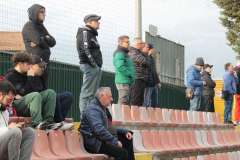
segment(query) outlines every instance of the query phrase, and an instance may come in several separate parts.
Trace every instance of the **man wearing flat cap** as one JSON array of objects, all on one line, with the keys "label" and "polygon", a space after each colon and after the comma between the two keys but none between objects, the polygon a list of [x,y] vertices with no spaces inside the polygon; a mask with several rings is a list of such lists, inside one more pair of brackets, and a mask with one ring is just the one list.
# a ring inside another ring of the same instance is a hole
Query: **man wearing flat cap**
[{"label": "man wearing flat cap", "polygon": [[206,83],[206,82],[202,80],[201,73],[203,69],[204,65],[204,61],[202,57],[198,57],[200,58],[197,58],[195,64],[189,67],[187,71],[187,91],[190,92],[191,92],[191,94],[187,93],[187,95],[191,95],[192,96],[188,97],[190,100],[190,110],[193,111],[200,111],[201,104],[202,90],[204,85],[205,87]]},{"label": "man wearing flat cap", "polygon": [[96,91],[99,87],[100,82],[102,73],[101,71],[102,63],[102,54],[100,48],[100,46],[97,39],[98,34],[97,30],[99,29],[100,22],[98,21],[102,18],[101,17],[95,14],[89,14],[84,17],[84,20],[85,26],[78,29],[78,32],[76,37],[77,39],[77,48],[79,56],[80,62],[80,68],[83,73],[83,82],[80,95],[80,101],[79,105],[80,109],[80,114],[82,113],[84,109],[94,97],[94,95]]},{"label": "man wearing flat cap", "polygon": [[215,93],[214,88],[216,87],[216,83],[215,82],[212,78],[211,75],[212,75],[212,71],[213,65],[207,64],[204,65],[204,70],[202,74],[202,78],[205,82],[206,80],[206,84],[203,88],[202,97],[202,103],[201,101],[202,106],[201,107],[201,111],[210,112],[214,112],[214,99]]}]

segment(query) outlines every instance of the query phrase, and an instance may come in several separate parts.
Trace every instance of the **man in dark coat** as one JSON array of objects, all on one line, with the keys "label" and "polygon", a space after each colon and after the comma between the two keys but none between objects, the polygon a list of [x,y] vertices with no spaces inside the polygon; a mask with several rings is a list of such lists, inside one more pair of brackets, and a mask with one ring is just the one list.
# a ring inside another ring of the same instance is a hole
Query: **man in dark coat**
[{"label": "man in dark coat", "polygon": [[214,89],[216,86],[216,84],[214,80],[213,81],[211,77],[212,69],[213,65],[205,64],[203,73],[202,74],[202,78],[206,83],[207,84],[203,87],[202,98],[202,103],[201,110],[207,112],[214,112],[214,99],[215,93]]},{"label": "man in dark coat", "polygon": [[[50,55],[51,55],[50,48],[55,46],[56,42],[54,38],[48,32],[43,23],[45,19],[45,8],[42,6],[38,4],[33,4],[28,10],[29,20],[24,26],[22,30],[22,33],[25,46],[26,50],[29,54],[37,55],[43,59],[46,63],[49,63]],[[42,76],[46,89],[47,87],[48,72],[47,68]]]},{"label": "man in dark coat", "polygon": [[85,16],[84,20],[85,26],[78,29],[77,36],[76,35],[77,41],[77,48],[79,56],[80,62],[80,68],[83,73],[83,82],[80,95],[79,107],[80,109],[80,114],[82,113],[84,109],[90,102],[94,97],[94,95],[100,84],[102,74],[101,70],[102,64],[102,54],[100,48],[100,46],[97,39],[98,34],[97,30],[99,29],[100,24],[99,20],[102,18],[99,16],[94,14],[90,14]]},{"label": "man in dark coat", "polygon": [[146,43],[143,49],[143,52],[147,54],[148,54],[148,58],[149,64],[151,64],[148,68],[148,74],[147,87],[145,88],[144,99],[144,106],[147,107],[157,107],[158,105],[158,90],[161,85],[160,84],[160,80],[158,75],[157,72],[155,60],[153,56],[154,52],[155,52],[152,44]]},{"label": "man in dark coat", "polygon": [[130,92],[130,104],[132,105],[141,106],[143,105],[144,97],[144,93],[146,86],[148,78],[148,69],[149,65],[147,52],[145,55],[142,51],[144,44],[140,38],[135,38],[133,43],[133,47],[130,47],[129,55],[132,60],[133,60],[135,67],[136,76],[135,81],[131,87]]},{"label": "man in dark coat", "polygon": [[[97,91],[95,97],[88,106],[83,112],[82,117],[80,129],[80,131],[83,136],[84,141],[84,145],[87,151],[93,153],[97,153],[106,154],[110,156],[115,158],[115,160],[128,160],[128,155],[127,148],[122,148],[124,147],[122,143],[109,131],[110,127],[108,122],[107,107],[110,106],[113,100],[111,90],[109,87],[100,87]],[[131,140],[132,138],[132,133],[125,129],[117,129],[117,135],[121,133],[125,135],[127,139]]]}]

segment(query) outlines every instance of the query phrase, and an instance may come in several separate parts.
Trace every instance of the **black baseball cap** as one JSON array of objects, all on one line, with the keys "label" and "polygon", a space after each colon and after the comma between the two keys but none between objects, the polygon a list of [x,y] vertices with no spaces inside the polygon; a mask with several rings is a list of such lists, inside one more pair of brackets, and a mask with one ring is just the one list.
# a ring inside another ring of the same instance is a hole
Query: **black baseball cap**
[{"label": "black baseball cap", "polygon": [[86,23],[94,20],[97,21],[101,19],[101,18],[102,17],[95,14],[89,14],[85,16],[84,19],[85,24]]}]

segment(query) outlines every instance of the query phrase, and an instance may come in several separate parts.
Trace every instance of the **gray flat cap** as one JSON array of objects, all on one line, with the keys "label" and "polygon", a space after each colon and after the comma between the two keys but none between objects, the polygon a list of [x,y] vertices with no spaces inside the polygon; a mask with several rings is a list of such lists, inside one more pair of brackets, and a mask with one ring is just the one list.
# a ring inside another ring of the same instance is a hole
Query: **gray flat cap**
[{"label": "gray flat cap", "polygon": [[93,20],[97,20],[97,21],[101,19],[101,18],[102,17],[95,14],[88,14],[90,15],[86,15],[84,18],[84,22],[86,23]]}]

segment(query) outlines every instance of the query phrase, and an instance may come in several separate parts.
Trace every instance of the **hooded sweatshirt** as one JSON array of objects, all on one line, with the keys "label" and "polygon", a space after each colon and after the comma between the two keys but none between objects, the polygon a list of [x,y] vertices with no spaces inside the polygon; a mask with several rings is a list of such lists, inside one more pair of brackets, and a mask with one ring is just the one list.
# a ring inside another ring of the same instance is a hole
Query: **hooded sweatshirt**
[{"label": "hooded sweatshirt", "polygon": [[[40,56],[44,61],[48,63],[49,61],[50,55],[51,53],[49,48],[55,46],[56,42],[54,38],[49,34],[47,30],[43,24],[43,21],[39,21],[38,18],[38,16],[40,9],[46,9],[42,6],[37,4],[33,4],[28,10],[29,20],[24,26],[22,32],[24,42],[26,50],[29,54],[32,54]],[[31,42],[35,43],[36,45],[35,47],[31,47]],[[48,38],[47,39],[47,34],[50,37]]]}]

